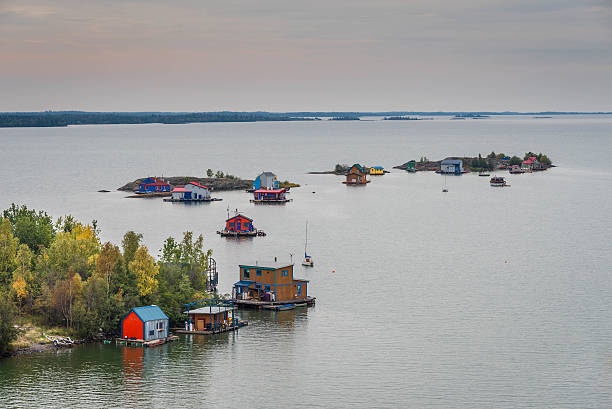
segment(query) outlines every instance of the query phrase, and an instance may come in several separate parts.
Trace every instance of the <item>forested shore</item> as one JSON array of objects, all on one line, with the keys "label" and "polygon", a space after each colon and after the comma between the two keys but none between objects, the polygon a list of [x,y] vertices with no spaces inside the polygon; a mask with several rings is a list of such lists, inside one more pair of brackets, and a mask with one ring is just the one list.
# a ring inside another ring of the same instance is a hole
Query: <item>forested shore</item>
[{"label": "forested shore", "polygon": [[196,237],[190,232],[184,232],[181,239],[166,238],[157,260],[142,243],[143,235],[133,231],[126,232],[120,245],[109,242],[102,243],[96,220],[86,223],[76,220],[70,215],[54,220],[44,212],[13,204],[0,215],[0,356],[9,353],[17,347],[13,344],[20,338],[24,322],[30,327],[62,329],[65,334],[84,339],[96,339],[118,333],[120,320],[134,306],[157,304],[164,310],[174,324],[182,322],[181,311],[184,303],[207,298],[205,271],[211,250],[205,250],[202,234]]}]

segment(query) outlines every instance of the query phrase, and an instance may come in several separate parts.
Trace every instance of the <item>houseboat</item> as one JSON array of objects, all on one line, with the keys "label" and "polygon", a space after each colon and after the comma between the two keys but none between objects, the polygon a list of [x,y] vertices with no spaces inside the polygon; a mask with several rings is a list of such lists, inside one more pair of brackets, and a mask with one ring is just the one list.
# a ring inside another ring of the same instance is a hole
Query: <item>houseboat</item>
[{"label": "houseboat", "polygon": [[174,328],[173,332],[183,334],[190,334],[209,335],[236,330],[241,327],[248,325],[248,322],[240,320],[235,314],[235,307],[232,300],[218,299],[206,299],[184,305],[186,317],[184,328]]},{"label": "houseboat", "polygon": [[156,305],[135,307],[121,319],[121,337],[116,339],[116,343],[121,343],[133,346],[154,346],[162,344],[177,337],[169,335],[169,319],[163,311]]},{"label": "houseboat", "polygon": [[526,172],[518,165],[512,165],[509,171],[510,174],[522,174]]},{"label": "houseboat", "polygon": [[369,167],[369,174],[372,175],[384,175],[385,172],[383,167],[379,166]]},{"label": "houseboat", "polygon": [[363,167],[359,164],[353,164],[349,169],[346,176],[346,180],[342,183],[349,185],[364,185],[370,182],[367,178],[368,171]]},{"label": "houseboat", "polygon": [[279,182],[277,177],[274,173],[270,172],[263,172],[257,176],[253,182],[253,188],[252,186],[253,191],[257,190],[262,189],[274,190],[279,188]]},{"label": "houseboat", "polygon": [[438,173],[445,174],[454,174],[458,175],[466,172],[465,171],[462,165],[462,160],[458,159],[447,158],[441,161],[440,172]]},{"label": "houseboat", "polygon": [[265,231],[256,229],[253,225],[253,220],[241,214],[236,214],[236,215],[226,220],[226,225],[224,229],[216,232],[223,237],[246,237],[265,236]]},{"label": "houseboat", "polygon": [[283,188],[277,189],[258,189],[253,191],[253,199],[250,201],[253,203],[268,203],[272,204],[281,203],[285,203],[290,201],[293,199],[287,199],[286,196],[287,190]]},{"label": "houseboat", "polygon": [[205,202],[221,200],[222,199],[212,198],[211,196],[209,188],[200,184],[196,182],[190,182],[183,186],[176,186],[172,191],[171,198],[164,199],[164,201],[173,202]]},{"label": "houseboat", "polygon": [[490,179],[490,185],[494,187],[504,187],[509,186],[506,182],[504,178],[505,177],[495,177],[495,176]]},{"label": "houseboat", "polygon": [[293,263],[283,263],[275,261],[273,262],[259,264],[239,265],[239,281],[234,284],[233,291],[234,303],[240,307],[262,308],[266,306],[280,306],[288,304],[305,305],[315,305],[315,297],[308,296],[308,280],[293,277]]},{"label": "houseboat", "polygon": [[143,194],[147,194],[154,193],[159,194],[163,193],[168,194],[170,193],[172,189],[171,185],[161,178],[149,177],[138,182],[138,191],[135,193]]}]

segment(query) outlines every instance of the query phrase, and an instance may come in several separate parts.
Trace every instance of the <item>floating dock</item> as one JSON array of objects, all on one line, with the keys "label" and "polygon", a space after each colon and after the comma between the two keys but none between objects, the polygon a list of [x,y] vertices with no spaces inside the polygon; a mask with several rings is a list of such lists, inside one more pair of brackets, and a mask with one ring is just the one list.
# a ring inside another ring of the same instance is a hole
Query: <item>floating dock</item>
[{"label": "floating dock", "polygon": [[268,309],[278,310],[283,308],[283,306],[293,304],[296,306],[306,306],[310,307],[315,305],[316,297],[309,297],[299,299],[295,299],[282,301],[262,301],[251,299],[244,300],[240,299],[234,299],[234,304],[240,308]]},{"label": "floating dock", "polygon": [[180,338],[175,335],[171,335],[168,337],[145,341],[141,339],[117,338],[115,339],[115,343],[119,345],[125,345],[135,347],[152,347],[165,344],[165,343],[178,340]]},{"label": "floating dock", "polygon": [[248,321],[238,321],[235,326],[229,325],[217,329],[211,330],[194,330],[190,331],[183,328],[173,328],[173,332],[180,334],[187,334],[206,335],[210,335],[227,332],[233,331],[248,325]]},{"label": "floating dock", "polygon": [[180,199],[166,198],[165,197],[164,202],[205,202],[222,201],[222,199],[220,198],[199,199]]}]

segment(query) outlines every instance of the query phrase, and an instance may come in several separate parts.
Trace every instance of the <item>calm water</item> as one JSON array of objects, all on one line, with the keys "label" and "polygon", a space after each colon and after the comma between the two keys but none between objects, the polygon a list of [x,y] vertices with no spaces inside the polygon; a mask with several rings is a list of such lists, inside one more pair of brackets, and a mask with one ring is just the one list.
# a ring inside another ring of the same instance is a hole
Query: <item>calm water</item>
[{"label": "calm water", "polygon": [[[578,117],[537,119],[519,117],[465,120],[220,124],[112,126],[86,126],[52,129],[0,129],[1,209],[14,201],[46,210],[55,217],[70,213],[84,220],[98,219],[104,239],[118,243],[127,229],[143,232],[146,243],[155,254],[166,237],[188,230],[203,234],[219,265],[222,292],[229,292],[237,277],[237,264],[278,257],[284,260],[303,251],[305,221],[309,221],[310,247],[316,266],[308,271],[296,265],[296,275],[311,280],[308,292],[318,298],[314,308],[281,312],[242,312],[250,324],[234,335],[185,337],[171,345],[144,350],[94,344],[69,350],[0,360],[0,407],[146,407],[401,407],[612,407],[612,251],[611,183],[612,117]],[[304,186],[291,192],[294,201],[284,206],[253,206],[243,192],[219,192],[222,202],[197,205],[170,204],[157,200],[127,199],[122,192],[96,193],[100,189],[112,190],[133,179],[150,174],[202,175],[208,167],[251,178],[266,169]],[[437,160],[448,155],[471,155],[493,151],[519,155],[528,150],[546,152],[559,167],[543,173],[506,176],[512,188],[490,188],[487,179],[472,175],[448,178],[449,193],[441,193],[443,178],[437,174],[392,172],[363,187],[345,187],[336,175],[306,175],[306,171],[331,169],[337,162],[379,164],[388,168],[422,156]],[[217,237],[228,207],[245,212],[269,236],[238,242]]]}]

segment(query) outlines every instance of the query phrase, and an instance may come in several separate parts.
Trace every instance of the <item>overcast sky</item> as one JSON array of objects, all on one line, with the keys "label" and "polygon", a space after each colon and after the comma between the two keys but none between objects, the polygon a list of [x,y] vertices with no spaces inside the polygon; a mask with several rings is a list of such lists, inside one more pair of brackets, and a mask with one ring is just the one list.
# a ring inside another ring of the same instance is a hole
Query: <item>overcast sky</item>
[{"label": "overcast sky", "polygon": [[179,0],[171,1],[141,0],[56,0],[50,1],[0,0],[0,111],[79,110],[120,111],[179,111],[256,110],[281,111],[312,110],[371,111],[390,110],[551,110],[612,111],[612,0],[463,0]]}]

